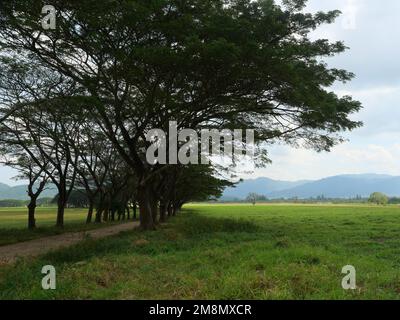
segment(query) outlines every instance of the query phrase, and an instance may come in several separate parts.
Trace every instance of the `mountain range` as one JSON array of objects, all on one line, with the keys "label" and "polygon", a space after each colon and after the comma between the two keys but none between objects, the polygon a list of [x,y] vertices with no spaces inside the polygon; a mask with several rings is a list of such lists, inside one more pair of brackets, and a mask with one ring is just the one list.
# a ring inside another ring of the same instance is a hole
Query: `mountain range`
[{"label": "mountain range", "polygon": [[306,180],[300,181],[286,181],[274,180],[267,178],[260,178],[249,180],[245,180],[233,188],[227,188],[224,193],[222,199],[226,201],[237,199],[245,199],[249,193],[256,193],[265,196],[270,199],[286,198],[287,199],[296,197],[302,199],[323,196],[326,198],[353,198],[357,196],[367,197],[374,192],[382,192],[390,196],[400,196],[400,176],[396,176],[373,174],[360,174],[356,175],[339,175],[313,181]]},{"label": "mountain range", "polygon": [[[10,199],[17,200],[25,200],[29,199],[27,195],[27,189],[26,185],[10,186],[6,184],[0,183],[0,200]],[[50,197],[54,197],[57,193],[56,189],[55,187],[50,185],[47,189],[45,189],[41,195],[41,198]]]},{"label": "mountain range", "polygon": [[[284,198],[288,199],[296,197],[300,199],[313,198],[320,196],[327,198],[355,198],[356,196],[367,197],[374,192],[382,192],[389,196],[395,196],[400,197],[400,176],[396,176],[373,174],[361,174],[357,175],[339,175],[325,178],[318,180],[307,180],[291,181],[275,180],[267,178],[261,178],[245,180],[237,184],[236,187],[228,188],[224,191],[221,200],[228,201],[245,199],[249,193],[256,193],[265,196],[270,199],[280,199]],[[28,200],[25,185],[13,186],[9,186],[0,182],[0,200],[8,199],[23,200]],[[54,197],[57,193],[55,186],[50,186],[42,193],[41,198],[48,197]]]}]

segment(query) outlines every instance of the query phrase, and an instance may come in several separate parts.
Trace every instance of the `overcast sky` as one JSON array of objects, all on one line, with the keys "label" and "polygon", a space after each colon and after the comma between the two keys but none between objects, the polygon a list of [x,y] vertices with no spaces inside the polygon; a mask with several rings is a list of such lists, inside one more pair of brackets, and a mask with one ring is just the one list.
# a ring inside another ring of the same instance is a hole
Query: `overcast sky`
[{"label": "overcast sky", "polygon": [[[284,146],[276,146],[269,150],[273,163],[265,168],[256,170],[254,174],[247,176],[253,178],[262,176],[283,180],[316,179],[338,174],[357,173],[383,173],[395,175],[400,175],[400,38],[400,1],[394,0],[377,1],[373,0],[309,0],[308,11],[330,10],[339,9],[344,13],[333,25],[320,28],[314,36],[334,40],[343,40],[350,49],[345,53],[330,60],[330,65],[346,69],[355,73],[356,77],[353,81],[343,86],[339,85],[334,88],[340,94],[349,94],[363,103],[364,108],[355,118],[364,121],[364,127],[352,132],[346,136],[350,141],[334,148],[331,153],[322,153],[301,149],[295,149]],[[17,184],[11,179],[16,173],[8,168],[0,167],[0,182],[11,184]]]},{"label": "overcast sky", "polygon": [[320,28],[314,36],[334,40],[343,40],[350,49],[345,53],[330,60],[330,65],[346,69],[356,74],[356,78],[351,82],[344,85],[339,85],[334,88],[340,94],[349,94],[363,103],[364,108],[355,118],[364,121],[364,127],[345,135],[350,141],[334,148],[331,153],[322,153],[301,149],[295,149],[283,146],[274,147],[269,151],[273,163],[264,169],[258,170],[251,177],[265,176],[276,179],[296,180],[301,179],[315,179],[339,174],[356,173],[383,173],[395,175],[400,175],[400,19],[400,1],[396,0],[377,1],[373,0],[309,0],[308,11],[330,10],[338,9],[343,12],[342,16],[332,25]]}]

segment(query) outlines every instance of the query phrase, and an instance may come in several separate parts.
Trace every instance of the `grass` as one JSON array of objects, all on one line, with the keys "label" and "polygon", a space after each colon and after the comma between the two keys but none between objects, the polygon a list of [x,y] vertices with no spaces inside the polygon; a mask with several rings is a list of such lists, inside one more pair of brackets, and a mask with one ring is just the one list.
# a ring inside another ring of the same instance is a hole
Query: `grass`
[{"label": "grass", "polygon": [[[400,299],[400,207],[344,206],[271,205],[250,206],[242,205],[190,205],[185,207],[184,211],[154,232],[131,231],[120,235],[100,240],[89,239],[75,246],[54,252],[35,259],[19,260],[15,266],[0,266],[0,299],[7,299]],[[57,290],[47,291],[41,289],[41,267],[48,264],[55,265],[57,272]],[[346,291],[341,288],[342,266],[353,265],[357,272],[357,291]]]},{"label": "grass", "polygon": [[27,230],[27,208],[0,208],[0,246],[13,243],[30,240],[46,236],[54,235],[68,232],[83,231],[111,225],[110,223],[104,224],[93,224],[87,225],[85,224],[87,212],[87,209],[66,209],[65,216],[65,225],[63,229],[54,227],[56,219],[56,208],[42,208],[37,208],[36,217],[37,229],[33,230]]}]

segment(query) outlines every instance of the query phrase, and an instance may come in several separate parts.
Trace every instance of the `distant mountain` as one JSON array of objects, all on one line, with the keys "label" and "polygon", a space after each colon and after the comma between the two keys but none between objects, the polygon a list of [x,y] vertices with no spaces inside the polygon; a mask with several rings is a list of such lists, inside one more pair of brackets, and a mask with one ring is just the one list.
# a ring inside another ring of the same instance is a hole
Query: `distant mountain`
[{"label": "distant mountain", "polygon": [[222,199],[227,201],[237,199],[245,199],[248,194],[252,192],[266,196],[271,199],[284,198],[308,198],[322,196],[329,198],[352,198],[358,196],[367,197],[372,193],[377,191],[382,192],[390,196],[400,196],[400,177],[387,175],[369,174],[360,174],[358,175],[340,175],[326,178],[314,181],[297,181],[293,182],[285,181],[279,181],[266,178],[261,178],[250,180],[246,180],[238,184],[236,188],[227,188],[224,193]]},{"label": "distant mountain", "polygon": [[281,190],[274,192],[269,192],[265,195],[270,198],[294,198],[292,197],[304,198],[317,197],[322,195],[328,198],[349,198],[358,196],[367,197],[374,192],[382,192],[390,196],[400,196],[400,177],[396,177],[387,175],[365,174],[358,175],[342,175],[330,177],[316,181],[311,182],[292,188],[288,188],[285,190]]},{"label": "distant mountain", "polygon": [[[25,185],[13,186],[9,186],[5,184],[1,183],[0,184],[0,200],[10,199],[21,200],[25,200],[29,199],[26,192],[27,188]],[[50,197],[54,197],[57,193],[56,189],[54,186],[50,185],[46,190],[44,190],[40,197],[41,198]]]},{"label": "distant mountain", "polygon": [[258,179],[245,180],[237,185],[236,187],[231,187],[226,189],[221,200],[230,201],[228,200],[242,199],[246,198],[249,193],[253,192],[261,195],[265,195],[270,192],[279,191],[287,189],[296,187],[304,184],[311,181],[306,180],[302,181],[294,181],[296,182],[288,181],[283,181],[275,180],[267,178],[256,178]]},{"label": "distant mountain", "polygon": [[[286,198],[308,198],[322,196],[329,198],[352,198],[358,196],[367,197],[374,192],[382,192],[390,196],[396,196],[400,197],[400,177],[387,175],[369,174],[361,174],[357,175],[342,175],[334,176],[314,181],[305,180],[297,181],[282,181],[265,178],[261,178],[245,180],[233,188],[227,188],[224,192],[221,200],[227,201],[234,200],[242,200],[246,198],[248,194],[253,192],[262,195],[264,195],[271,199]],[[8,199],[23,200],[27,200],[26,186],[22,185],[12,187],[0,182],[0,200]],[[57,192],[56,188],[51,185],[42,193],[41,198],[55,196]]]}]

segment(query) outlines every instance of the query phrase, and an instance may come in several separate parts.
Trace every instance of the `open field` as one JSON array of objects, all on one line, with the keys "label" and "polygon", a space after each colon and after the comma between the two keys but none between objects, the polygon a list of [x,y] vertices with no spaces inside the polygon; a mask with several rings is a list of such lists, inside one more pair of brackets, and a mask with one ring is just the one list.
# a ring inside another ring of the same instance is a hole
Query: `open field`
[{"label": "open field", "polygon": [[[98,240],[88,239],[77,245],[34,259],[19,260],[15,266],[0,266],[0,299],[34,298],[45,299],[53,298],[158,299],[387,299],[400,299],[400,207],[345,206],[265,205],[256,206],[236,205],[187,205],[179,216],[171,219],[155,232],[130,231],[110,238]],[[57,271],[57,289],[48,291],[41,290],[41,267],[48,264],[54,265]],[[357,291],[346,291],[341,288],[342,267],[349,264],[357,269]]]},{"label": "open field", "polygon": [[23,241],[39,238],[45,236],[60,234],[66,232],[83,231],[105,226],[111,225],[111,223],[103,224],[95,224],[85,225],[87,209],[66,209],[65,216],[65,225],[63,229],[54,228],[56,217],[57,207],[45,208],[38,207],[36,214],[37,229],[32,231],[27,230],[27,208],[0,208],[0,245],[10,244]]}]

